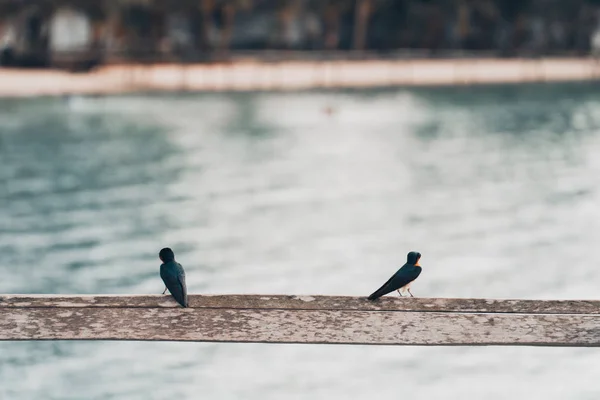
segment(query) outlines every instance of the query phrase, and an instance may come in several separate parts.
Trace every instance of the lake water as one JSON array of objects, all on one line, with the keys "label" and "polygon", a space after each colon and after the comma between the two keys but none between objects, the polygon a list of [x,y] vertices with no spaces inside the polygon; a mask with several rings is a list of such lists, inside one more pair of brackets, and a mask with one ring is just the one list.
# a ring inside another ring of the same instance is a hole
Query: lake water
[{"label": "lake water", "polygon": [[[353,92],[311,92],[288,94],[223,94],[17,100],[0,100],[0,293],[161,294],[157,252],[163,246],[171,246],[186,269],[190,293],[224,293],[369,295],[403,263],[409,249],[422,252],[423,273],[411,288],[415,296],[550,299],[600,299],[600,92],[592,85],[529,85],[523,86]],[[0,342],[0,399],[37,399],[354,399],[361,398],[458,399],[597,400],[600,396],[600,349],[492,347],[416,347],[114,342]]]}]

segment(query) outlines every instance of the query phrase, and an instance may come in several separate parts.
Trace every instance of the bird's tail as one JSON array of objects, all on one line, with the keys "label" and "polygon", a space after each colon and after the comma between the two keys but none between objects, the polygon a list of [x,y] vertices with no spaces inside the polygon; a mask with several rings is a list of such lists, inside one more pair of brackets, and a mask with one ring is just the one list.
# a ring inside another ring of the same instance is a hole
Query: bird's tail
[{"label": "bird's tail", "polygon": [[188,307],[188,303],[187,298],[175,298],[175,299],[182,307],[186,308]]},{"label": "bird's tail", "polygon": [[175,292],[177,293],[172,293],[173,297],[182,307],[187,308],[188,306],[188,298],[187,293]]},{"label": "bird's tail", "polygon": [[388,293],[386,290],[386,286],[388,285],[385,285],[383,286],[373,293],[368,297],[368,300],[373,301],[379,298]]}]

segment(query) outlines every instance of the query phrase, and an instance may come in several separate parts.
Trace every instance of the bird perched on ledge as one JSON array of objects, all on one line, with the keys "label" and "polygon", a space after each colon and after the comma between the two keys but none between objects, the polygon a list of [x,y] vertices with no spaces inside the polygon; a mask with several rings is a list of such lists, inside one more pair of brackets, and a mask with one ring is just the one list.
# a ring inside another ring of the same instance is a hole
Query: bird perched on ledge
[{"label": "bird perched on ledge", "polygon": [[159,258],[163,263],[160,267],[160,275],[166,287],[164,293],[168,290],[177,302],[184,307],[188,307],[188,302],[187,289],[185,279],[185,273],[183,267],[179,263],[175,261],[175,256],[173,252],[170,248],[162,248],[159,253]]},{"label": "bird perched on ledge", "polygon": [[408,253],[407,258],[407,262],[380,288],[368,297],[369,300],[375,300],[380,297],[397,290],[401,297],[402,295],[401,290],[407,290],[411,297],[414,297],[410,291],[410,285],[420,274],[422,270],[421,266],[418,264],[422,254],[413,251]]}]

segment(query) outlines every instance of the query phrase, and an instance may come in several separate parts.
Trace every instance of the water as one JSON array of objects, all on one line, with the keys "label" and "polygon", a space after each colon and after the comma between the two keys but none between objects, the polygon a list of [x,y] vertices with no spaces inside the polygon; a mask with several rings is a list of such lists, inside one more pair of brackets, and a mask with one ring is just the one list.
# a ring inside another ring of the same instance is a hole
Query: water
[{"label": "water", "polygon": [[[160,293],[158,249],[171,245],[187,271],[191,293],[259,293],[368,295],[402,264],[409,249],[421,251],[424,272],[411,289],[415,295],[425,297],[598,299],[600,247],[600,94],[593,87],[577,85],[287,94],[140,96],[0,101],[0,273],[0,293]],[[390,396],[418,399],[598,399],[599,350],[547,348],[447,348],[116,342],[4,342],[0,344],[0,400],[9,399],[346,399]]]}]

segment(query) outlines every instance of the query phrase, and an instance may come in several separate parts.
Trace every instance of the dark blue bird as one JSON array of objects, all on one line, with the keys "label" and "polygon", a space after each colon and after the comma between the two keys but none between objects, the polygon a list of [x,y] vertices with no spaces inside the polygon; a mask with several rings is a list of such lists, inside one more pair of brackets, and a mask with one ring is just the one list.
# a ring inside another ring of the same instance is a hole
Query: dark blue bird
[{"label": "dark blue bird", "polygon": [[369,300],[375,300],[380,297],[397,290],[401,297],[402,295],[401,290],[406,289],[412,298],[414,297],[410,291],[410,285],[420,274],[422,270],[421,266],[418,264],[421,257],[421,254],[417,252],[409,252],[407,256],[407,262],[380,288],[368,297]]},{"label": "dark blue bird", "polygon": [[188,300],[184,269],[179,263],[175,261],[175,256],[173,252],[170,248],[163,248],[159,253],[159,258],[163,263],[160,267],[160,275],[166,287],[164,293],[168,290],[177,302],[184,307],[188,307]]}]

